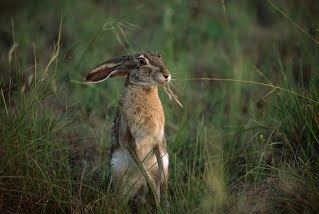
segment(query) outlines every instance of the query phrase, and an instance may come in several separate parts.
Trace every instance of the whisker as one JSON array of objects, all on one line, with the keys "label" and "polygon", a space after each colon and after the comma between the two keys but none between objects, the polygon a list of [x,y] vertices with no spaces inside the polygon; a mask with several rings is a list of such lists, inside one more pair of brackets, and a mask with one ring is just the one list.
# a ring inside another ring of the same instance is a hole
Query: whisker
[{"label": "whisker", "polygon": [[275,85],[270,83],[270,84],[265,83],[261,82],[252,81],[248,80],[235,79],[227,78],[215,78],[203,77],[199,77],[197,78],[179,79],[170,79],[173,81],[215,81],[230,82],[235,83],[248,84],[257,85],[269,88],[276,89],[292,94],[305,99],[314,103],[319,103],[319,101],[317,101],[309,97],[303,95],[299,93],[292,90]]}]

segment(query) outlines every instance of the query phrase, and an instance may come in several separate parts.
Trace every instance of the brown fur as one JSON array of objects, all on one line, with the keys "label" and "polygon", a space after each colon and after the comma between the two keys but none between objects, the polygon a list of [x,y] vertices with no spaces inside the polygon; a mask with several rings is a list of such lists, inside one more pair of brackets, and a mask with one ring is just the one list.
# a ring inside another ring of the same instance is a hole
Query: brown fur
[{"label": "brown fur", "polygon": [[[112,149],[114,153],[115,151],[128,150],[132,145],[140,160],[142,161],[145,168],[150,174],[150,176],[156,185],[158,198],[160,193],[160,185],[162,181],[160,177],[159,168],[156,163],[157,161],[154,153],[154,149],[159,149],[162,155],[166,154],[166,145],[163,131],[164,127],[165,119],[162,105],[158,95],[158,91],[156,86],[148,87],[129,84],[124,90],[120,104],[118,118],[114,121],[122,121],[120,122],[114,123],[114,130],[119,130],[114,132],[114,135],[118,135],[119,139],[112,143],[118,149]],[[135,170],[137,168],[133,162],[132,165],[124,165],[120,170],[116,172],[114,177],[119,183],[126,182],[131,179],[134,183],[139,177],[141,182],[137,182],[134,186],[131,191],[125,190],[125,194],[133,195],[140,188],[146,185],[142,172],[137,171],[131,178],[128,178],[132,175],[124,175],[127,173],[127,169],[131,167]],[[166,177],[168,176],[168,172],[166,172]],[[121,187],[124,184],[120,184]]]},{"label": "brown fur", "polygon": [[[168,155],[166,149],[166,142],[164,134],[164,130],[165,118],[163,108],[158,93],[157,85],[162,84],[169,81],[170,76],[159,55],[153,53],[145,52],[113,59],[109,60],[92,70],[86,80],[93,83],[96,79],[101,80],[101,76],[95,79],[95,73],[99,75],[99,67],[104,69],[107,68],[111,71],[106,73],[104,79],[126,72],[128,75],[125,87],[123,91],[117,115],[114,121],[112,132],[111,166],[112,170],[112,178],[121,193],[131,198],[142,192],[141,189],[147,189],[148,186],[153,185],[156,191],[156,200],[160,200],[161,185],[167,182],[168,174]],[[145,170],[146,174],[139,168],[132,155],[135,154]],[[148,179],[152,184],[146,183]]]}]

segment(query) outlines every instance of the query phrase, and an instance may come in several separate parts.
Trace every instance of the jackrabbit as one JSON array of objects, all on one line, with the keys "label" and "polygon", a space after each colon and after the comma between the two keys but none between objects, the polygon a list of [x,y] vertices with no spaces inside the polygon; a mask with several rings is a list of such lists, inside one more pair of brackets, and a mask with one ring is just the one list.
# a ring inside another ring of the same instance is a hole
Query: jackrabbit
[{"label": "jackrabbit", "polygon": [[111,59],[99,65],[90,71],[85,80],[86,83],[95,83],[103,81],[111,77],[122,76],[127,76],[125,85],[120,102],[116,118],[114,119],[111,138],[112,142],[111,153],[111,166],[112,180],[115,181],[122,193],[132,199],[137,197],[144,192],[152,193],[156,204],[160,201],[161,190],[166,184],[168,177],[168,154],[166,150],[166,142],[164,134],[164,130],[165,118],[163,108],[158,93],[157,86],[170,82],[171,76],[163,63],[160,55],[156,53],[143,52]]}]

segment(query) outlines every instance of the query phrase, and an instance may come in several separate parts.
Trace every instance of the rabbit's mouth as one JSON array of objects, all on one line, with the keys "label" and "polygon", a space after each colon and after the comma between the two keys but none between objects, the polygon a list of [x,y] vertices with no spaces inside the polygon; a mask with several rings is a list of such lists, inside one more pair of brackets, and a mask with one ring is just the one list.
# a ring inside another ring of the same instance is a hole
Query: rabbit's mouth
[{"label": "rabbit's mouth", "polygon": [[171,76],[170,74],[166,74],[158,73],[154,76],[154,80],[159,84],[163,84],[167,83],[171,80]]}]

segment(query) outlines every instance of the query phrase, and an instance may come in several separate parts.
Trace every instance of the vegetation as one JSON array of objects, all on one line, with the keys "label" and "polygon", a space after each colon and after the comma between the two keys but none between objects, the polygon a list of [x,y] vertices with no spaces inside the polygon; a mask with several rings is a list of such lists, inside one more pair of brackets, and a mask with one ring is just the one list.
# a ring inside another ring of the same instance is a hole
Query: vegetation
[{"label": "vegetation", "polygon": [[133,1],[71,0],[50,2],[33,0],[17,5],[15,1],[4,1],[0,23],[0,76],[1,80],[0,119],[0,213],[75,212],[120,213],[129,211],[126,201],[111,192],[108,167],[111,127],[124,80],[116,79],[89,87],[82,84],[82,80],[89,69],[108,58],[142,50],[157,51],[161,53],[173,77],[170,85],[183,107],[167,96],[164,90],[160,91],[166,114],[166,127],[170,164],[170,176],[168,200],[157,208],[147,204],[139,212],[178,213],[188,212],[219,213],[298,213],[302,212],[313,213],[319,209],[319,71],[319,27],[319,3],[310,0],[304,1],[217,1]]}]

